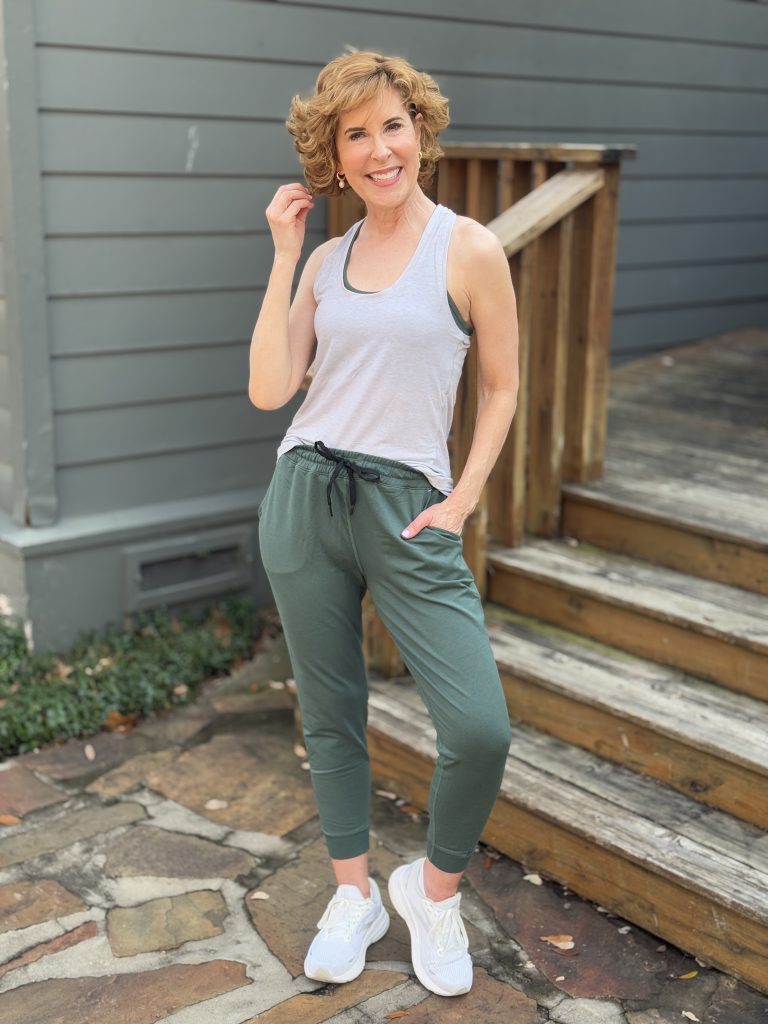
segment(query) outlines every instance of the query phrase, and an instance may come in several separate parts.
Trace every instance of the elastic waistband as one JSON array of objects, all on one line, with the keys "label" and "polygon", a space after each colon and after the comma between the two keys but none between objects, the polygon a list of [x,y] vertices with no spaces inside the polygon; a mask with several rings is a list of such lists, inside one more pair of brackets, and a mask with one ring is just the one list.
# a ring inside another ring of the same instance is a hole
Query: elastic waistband
[{"label": "elastic waistband", "polygon": [[[364,467],[370,467],[378,470],[381,476],[385,477],[430,483],[424,473],[399,461],[357,451],[328,447],[335,455],[348,459]],[[282,457],[294,462],[313,463],[317,469],[330,475],[337,465],[311,446],[299,445],[288,450]]]}]

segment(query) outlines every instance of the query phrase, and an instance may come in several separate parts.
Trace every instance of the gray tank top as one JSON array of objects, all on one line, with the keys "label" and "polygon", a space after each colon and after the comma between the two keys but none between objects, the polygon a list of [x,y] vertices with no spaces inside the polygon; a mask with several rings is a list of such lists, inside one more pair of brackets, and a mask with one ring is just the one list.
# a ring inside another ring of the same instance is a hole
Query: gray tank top
[{"label": "gray tank top", "polygon": [[312,445],[320,439],[326,446],[396,459],[422,472],[434,487],[448,495],[453,487],[447,444],[461,371],[470,343],[471,326],[459,326],[459,317],[447,294],[447,252],[456,213],[439,203],[431,214],[413,255],[397,281],[377,292],[362,292],[351,288],[345,278],[349,252],[364,220],[354,223],[319,267],[314,286],[317,348],[312,380],[306,395],[277,450],[277,458],[297,445]]}]

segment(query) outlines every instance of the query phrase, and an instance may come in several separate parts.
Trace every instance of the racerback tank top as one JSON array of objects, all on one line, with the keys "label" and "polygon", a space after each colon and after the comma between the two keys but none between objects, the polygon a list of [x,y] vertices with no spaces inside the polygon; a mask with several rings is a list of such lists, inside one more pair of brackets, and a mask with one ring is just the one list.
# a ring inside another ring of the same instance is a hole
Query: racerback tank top
[{"label": "racerback tank top", "polygon": [[364,221],[354,223],[320,265],[314,285],[316,350],[312,380],[304,400],[277,449],[277,458],[296,445],[313,445],[318,439],[329,447],[382,456],[402,462],[424,473],[432,486],[448,495],[453,487],[447,444],[463,363],[470,344],[470,327],[461,328],[447,292],[447,253],[456,213],[437,203],[406,268],[391,286],[375,292],[361,292],[350,287],[345,276],[350,248]]}]

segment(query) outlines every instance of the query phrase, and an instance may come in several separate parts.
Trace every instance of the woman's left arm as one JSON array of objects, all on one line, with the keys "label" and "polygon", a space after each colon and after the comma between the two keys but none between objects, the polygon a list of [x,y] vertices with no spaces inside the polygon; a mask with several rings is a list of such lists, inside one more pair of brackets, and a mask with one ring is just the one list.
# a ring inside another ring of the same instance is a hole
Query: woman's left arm
[{"label": "woman's left arm", "polygon": [[480,495],[505,441],[515,412],[519,382],[518,363],[518,329],[516,299],[507,258],[500,242],[493,233],[479,223],[466,220],[462,225],[461,247],[463,276],[470,301],[470,316],[476,339],[481,392],[471,447],[460,478],[445,500],[424,510],[408,527],[412,536],[428,525],[439,526],[460,534],[464,523],[477,506]]}]

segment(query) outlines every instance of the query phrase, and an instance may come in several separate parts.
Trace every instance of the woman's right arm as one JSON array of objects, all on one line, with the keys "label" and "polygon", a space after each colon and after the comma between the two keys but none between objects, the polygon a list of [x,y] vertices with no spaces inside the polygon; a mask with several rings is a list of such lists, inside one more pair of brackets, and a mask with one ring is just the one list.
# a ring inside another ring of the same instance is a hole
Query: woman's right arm
[{"label": "woman's right arm", "polygon": [[275,245],[275,255],[266,292],[251,340],[249,363],[249,399],[258,409],[271,410],[283,406],[296,394],[314,357],[316,342],[314,330],[315,303],[313,289],[316,274],[333,239],[317,247],[309,257],[302,273],[293,303],[290,298],[295,269],[301,253],[306,217],[312,206],[312,198],[305,186],[296,183],[279,188],[266,212]]}]

